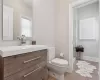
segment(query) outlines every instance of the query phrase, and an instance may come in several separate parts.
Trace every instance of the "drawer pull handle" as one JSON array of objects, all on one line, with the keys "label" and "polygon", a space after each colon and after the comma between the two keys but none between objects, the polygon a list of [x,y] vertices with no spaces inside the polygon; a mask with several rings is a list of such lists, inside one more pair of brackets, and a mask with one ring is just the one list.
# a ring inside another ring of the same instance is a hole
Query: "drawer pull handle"
[{"label": "drawer pull handle", "polygon": [[24,78],[25,78],[33,73],[38,70],[42,68],[43,67],[40,67],[31,72],[25,75],[24,74]]},{"label": "drawer pull handle", "polygon": [[24,64],[25,64],[32,61],[42,58],[41,57],[40,55],[39,57],[32,59],[25,61],[24,60]]}]

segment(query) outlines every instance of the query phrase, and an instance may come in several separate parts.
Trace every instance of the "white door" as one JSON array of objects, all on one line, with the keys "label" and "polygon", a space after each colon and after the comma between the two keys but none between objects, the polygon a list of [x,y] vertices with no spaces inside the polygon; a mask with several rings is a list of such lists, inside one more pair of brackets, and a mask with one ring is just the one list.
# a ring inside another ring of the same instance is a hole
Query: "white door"
[{"label": "white door", "polygon": [[8,6],[3,6],[3,40],[13,40],[13,8],[7,7]]}]

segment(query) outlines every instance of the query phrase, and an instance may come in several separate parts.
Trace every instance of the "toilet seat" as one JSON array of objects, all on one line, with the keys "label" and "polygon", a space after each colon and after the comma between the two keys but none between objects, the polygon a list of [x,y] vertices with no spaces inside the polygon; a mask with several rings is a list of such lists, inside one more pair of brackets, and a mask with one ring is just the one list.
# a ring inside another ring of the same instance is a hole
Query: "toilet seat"
[{"label": "toilet seat", "polygon": [[63,59],[57,58],[56,58],[52,60],[51,63],[59,66],[67,66],[68,65],[68,61]]}]

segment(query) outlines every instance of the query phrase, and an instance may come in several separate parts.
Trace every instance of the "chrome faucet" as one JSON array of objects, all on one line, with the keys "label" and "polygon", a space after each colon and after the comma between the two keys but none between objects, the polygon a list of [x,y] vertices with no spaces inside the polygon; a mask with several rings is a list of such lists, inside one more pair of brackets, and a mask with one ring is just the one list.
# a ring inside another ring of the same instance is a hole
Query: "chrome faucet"
[{"label": "chrome faucet", "polygon": [[21,41],[21,45],[26,44],[26,36],[24,35],[22,35],[16,38]]}]

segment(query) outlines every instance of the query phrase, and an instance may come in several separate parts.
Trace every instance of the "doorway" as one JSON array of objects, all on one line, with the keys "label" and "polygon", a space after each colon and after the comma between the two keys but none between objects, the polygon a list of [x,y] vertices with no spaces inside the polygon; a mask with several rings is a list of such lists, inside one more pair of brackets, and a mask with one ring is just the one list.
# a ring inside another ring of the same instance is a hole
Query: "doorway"
[{"label": "doorway", "polygon": [[[75,56],[76,51],[75,53],[75,48],[77,45],[81,45],[83,46],[85,50],[83,54],[82,55],[82,59],[87,60],[89,60],[97,62],[99,61],[99,56],[98,58],[99,54],[99,0],[86,0],[80,1],[82,0],[78,0],[69,5],[69,54],[70,52],[69,59],[70,71],[73,71],[73,66],[76,55]],[[95,24],[96,22],[98,27],[94,28],[96,27],[92,26],[93,25]],[[86,25],[87,24],[92,27],[90,27],[87,28]],[[98,11],[93,11],[93,10],[97,10]],[[94,8],[98,8],[97,9],[93,9]],[[98,13],[93,13],[96,12]],[[90,13],[91,15],[88,14]],[[89,8],[93,8],[91,9]],[[85,30],[84,28],[85,26]],[[90,30],[88,29],[90,28]]]},{"label": "doorway", "polygon": [[[98,27],[99,21],[99,5],[98,1],[84,6],[75,7],[74,10],[74,19],[73,23],[74,21],[73,29],[73,33],[74,31],[73,36],[73,40],[74,44],[73,44],[74,46],[73,47],[79,46],[83,46],[84,50],[84,51],[81,55],[80,57],[84,60],[95,61],[93,62],[98,62],[99,58],[98,55],[99,57],[99,35],[98,37],[99,29],[99,25]],[[75,56],[75,52],[73,55]]]}]

